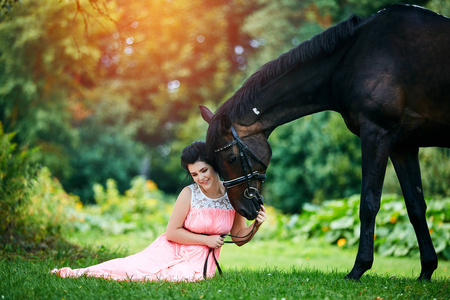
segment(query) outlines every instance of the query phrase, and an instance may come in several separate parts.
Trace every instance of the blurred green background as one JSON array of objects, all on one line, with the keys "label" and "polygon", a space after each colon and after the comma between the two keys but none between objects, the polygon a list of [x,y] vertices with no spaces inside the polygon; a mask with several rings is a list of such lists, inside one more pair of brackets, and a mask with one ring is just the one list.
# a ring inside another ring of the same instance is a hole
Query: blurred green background
[{"label": "blurred green background", "polygon": [[[186,175],[179,166],[180,151],[194,140],[204,140],[207,126],[199,115],[198,104],[206,105],[214,110],[234,93],[248,76],[260,66],[331,26],[355,14],[366,17],[396,2],[389,0],[284,0],[280,1],[260,0],[196,0],[186,1],[164,0],[22,0],[0,0],[0,91],[1,155],[0,160],[2,236],[6,236],[22,224],[32,224],[25,216],[44,217],[55,216],[47,203],[41,212],[29,212],[36,193],[54,181],[62,184],[48,193],[61,192],[48,198],[56,210],[56,201],[68,201],[66,206],[98,204],[102,188],[117,191],[108,199],[115,199],[133,189],[139,178],[156,186],[164,201],[173,203],[174,196],[185,183]],[[263,194],[266,203],[283,213],[298,214],[305,203],[318,205],[329,199],[347,198],[360,192],[361,169],[359,139],[348,131],[339,115],[331,111],[306,117],[277,128],[269,139],[273,149],[273,156]],[[427,148],[421,150],[420,155],[425,195],[440,200],[450,196],[450,149]],[[423,6],[450,17],[450,2],[446,0],[405,1]],[[385,181],[384,194],[401,194],[398,182],[390,164]],[[120,232],[126,231],[128,221],[147,208],[136,206],[136,210],[122,220],[112,208],[110,212],[123,223]],[[64,221],[55,217],[50,224],[39,226],[58,231]],[[101,220],[91,220],[90,226],[100,226]],[[333,239],[345,238],[338,234]]]}]

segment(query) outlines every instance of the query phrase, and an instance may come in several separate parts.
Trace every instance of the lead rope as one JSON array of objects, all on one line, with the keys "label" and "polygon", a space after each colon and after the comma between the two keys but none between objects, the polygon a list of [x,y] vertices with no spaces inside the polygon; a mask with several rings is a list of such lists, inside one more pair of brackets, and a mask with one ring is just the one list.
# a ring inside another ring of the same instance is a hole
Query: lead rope
[{"label": "lead rope", "polygon": [[[213,257],[220,276],[222,276],[222,271],[220,267],[219,263],[215,255],[215,248],[209,248],[208,254],[206,258],[203,270],[203,275],[204,279],[207,279],[207,274],[208,260],[211,253]],[[256,221],[255,221],[251,230],[247,235],[241,237],[229,234],[222,234],[221,237],[226,237],[226,236],[234,238],[244,238],[244,240],[240,241],[224,241],[224,243],[235,243],[248,242],[251,238],[253,234],[255,226],[256,226]],[[204,235],[208,235],[206,234],[201,234]]]},{"label": "lead rope", "polygon": [[209,248],[208,254],[206,258],[203,270],[203,278],[206,279],[207,279],[207,267],[208,259],[211,253],[212,253],[216,266],[221,277],[222,275],[222,271],[220,267],[219,263],[215,255],[215,249],[213,248]]}]

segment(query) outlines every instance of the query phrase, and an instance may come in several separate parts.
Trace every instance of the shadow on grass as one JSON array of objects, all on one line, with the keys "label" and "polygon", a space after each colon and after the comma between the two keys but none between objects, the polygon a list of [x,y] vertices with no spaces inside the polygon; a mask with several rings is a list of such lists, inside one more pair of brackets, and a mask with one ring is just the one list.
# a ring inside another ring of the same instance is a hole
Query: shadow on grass
[{"label": "shadow on grass", "polygon": [[89,246],[81,247],[75,244],[71,243],[60,237],[48,237],[39,242],[27,240],[19,237],[14,237],[10,243],[0,243],[0,252],[2,259],[9,260],[14,260],[18,259],[25,260],[51,260],[58,264],[71,263],[71,264],[82,265],[87,262],[96,263],[115,258],[125,256],[125,251],[119,248],[115,249],[116,250],[107,249],[103,246]]}]

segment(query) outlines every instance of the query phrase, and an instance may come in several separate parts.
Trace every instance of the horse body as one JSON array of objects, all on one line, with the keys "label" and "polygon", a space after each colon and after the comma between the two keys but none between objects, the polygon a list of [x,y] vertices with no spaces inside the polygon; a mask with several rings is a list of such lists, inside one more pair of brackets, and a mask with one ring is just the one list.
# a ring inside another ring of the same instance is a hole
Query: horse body
[{"label": "horse body", "polygon": [[433,146],[450,147],[450,122],[448,115],[450,108],[450,61],[448,53],[450,53],[450,21],[429,11],[412,7],[397,6],[392,9],[382,11],[363,24],[356,30],[355,41],[345,57],[332,80],[333,92],[332,98],[338,99],[337,111],[341,113],[347,125],[352,132],[359,136],[362,124],[369,122],[391,133],[397,146]]},{"label": "horse body", "polygon": [[[430,236],[425,218],[426,206],[423,194],[418,157],[419,147],[430,146],[450,147],[450,40],[450,20],[425,9],[411,6],[395,5],[364,20],[353,17],[329,29],[265,65],[248,79],[244,85],[227,101],[219,108],[215,115],[202,109],[202,115],[210,123],[206,141],[213,148],[218,148],[233,139],[230,133],[231,125],[253,151],[268,165],[271,153],[267,138],[276,127],[306,115],[326,110],[332,110],[341,113],[349,130],[360,137],[362,156],[362,179],[360,213],[361,229],[359,248],[354,267],[346,277],[358,280],[372,266],[375,218],[380,206],[381,194],[388,158],[392,161],[402,189],[409,217],[417,235],[421,256],[422,269],[419,279],[429,279],[437,266],[437,258]],[[242,171],[234,159],[237,150],[232,147],[214,155],[224,178],[241,176]],[[248,219],[254,219],[258,208],[242,196],[243,187],[228,190],[232,204],[238,212]],[[261,183],[255,182],[256,189],[260,188]]]}]

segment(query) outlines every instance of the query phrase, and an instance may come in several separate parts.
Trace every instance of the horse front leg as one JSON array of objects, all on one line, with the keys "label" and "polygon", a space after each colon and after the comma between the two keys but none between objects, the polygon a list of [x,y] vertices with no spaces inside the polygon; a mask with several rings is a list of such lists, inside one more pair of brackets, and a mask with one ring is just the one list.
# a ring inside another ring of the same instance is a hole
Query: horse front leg
[{"label": "horse front leg", "polygon": [[372,267],[374,256],[373,254],[375,222],[376,216],[380,208],[380,202],[382,190],[390,148],[389,140],[381,130],[371,129],[361,133],[362,169],[362,184],[359,214],[361,225],[359,246],[357,256],[352,271],[344,278],[353,279],[359,281],[361,276]]},{"label": "horse front leg", "polygon": [[405,201],[409,218],[414,228],[419,245],[421,261],[421,272],[418,280],[430,280],[433,273],[436,269],[438,265],[438,259],[430,235],[426,219],[426,204],[422,190],[422,184],[418,156],[419,148],[396,149],[392,152],[391,157],[397,176],[399,180]]}]

